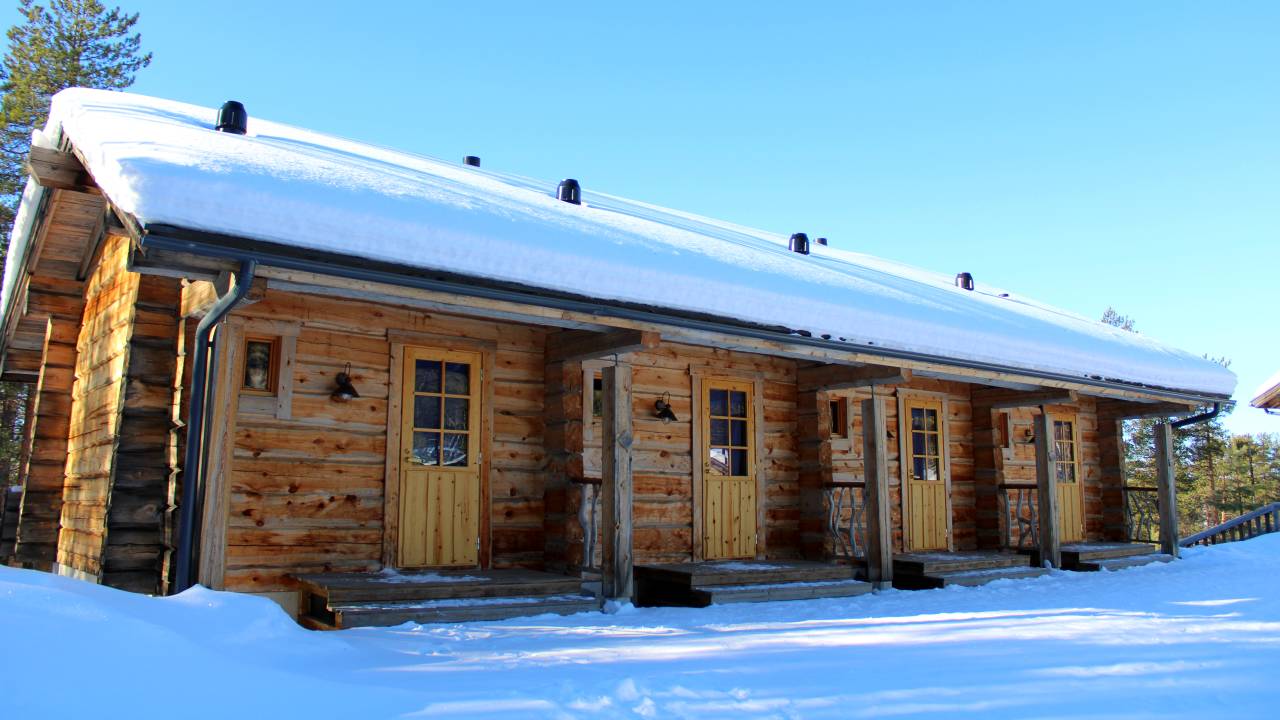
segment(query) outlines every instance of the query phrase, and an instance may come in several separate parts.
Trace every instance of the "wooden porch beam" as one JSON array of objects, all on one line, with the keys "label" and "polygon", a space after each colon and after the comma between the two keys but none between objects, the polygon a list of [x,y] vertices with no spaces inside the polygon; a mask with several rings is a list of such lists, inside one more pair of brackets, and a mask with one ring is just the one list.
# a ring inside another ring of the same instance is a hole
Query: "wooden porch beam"
[{"label": "wooden porch beam", "polygon": [[1061,568],[1059,521],[1057,510],[1056,466],[1056,451],[1052,443],[1053,433],[1053,419],[1044,407],[1035,419],[1036,476],[1037,486],[1039,545],[1040,560],[1043,567]]},{"label": "wooden porch beam", "polygon": [[616,330],[610,332],[600,333],[585,331],[564,331],[548,336],[547,347],[547,362],[566,362],[605,358],[630,352],[650,350],[659,346],[661,339],[659,333],[639,330]]},{"label": "wooden porch beam", "polygon": [[1178,516],[1176,498],[1176,477],[1174,468],[1172,427],[1169,422],[1157,424],[1154,430],[1155,440],[1155,455],[1157,483],[1157,500],[1159,515],[1161,552],[1177,558],[1179,554]]},{"label": "wooden porch beam", "polygon": [[905,384],[912,380],[911,370],[889,366],[877,365],[859,365],[825,364],[799,368],[797,372],[798,390],[839,390],[890,384]]},{"label": "wooden porch beam", "polygon": [[1166,417],[1189,414],[1195,410],[1195,405],[1168,402],[1146,403],[1117,400],[1098,400],[1097,405],[1097,412],[1100,417],[1107,417],[1119,419],[1132,419]]},{"label": "wooden porch beam", "polygon": [[867,577],[879,590],[892,587],[893,569],[892,519],[890,509],[890,493],[887,461],[888,455],[886,443],[886,415],[883,397],[874,396],[862,402],[864,469],[865,482],[864,491],[864,501],[866,509],[867,545]]},{"label": "wooden porch beam", "polygon": [[631,600],[634,596],[634,576],[632,542],[633,471],[632,398],[632,369],[628,364],[608,365],[602,369],[603,390],[602,427],[602,482],[601,486],[603,550],[601,565],[603,596],[608,599]]},{"label": "wooden porch beam", "polygon": [[91,194],[102,194],[100,190],[81,162],[72,153],[59,151],[47,148],[32,147],[26,163],[27,172],[43,187]]},{"label": "wooden porch beam", "polygon": [[975,388],[971,394],[972,403],[976,406],[982,406],[995,410],[1050,405],[1073,404],[1078,401],[1078,393],[1073,390],[1052,389],[1030,392],[1000,388]]}]

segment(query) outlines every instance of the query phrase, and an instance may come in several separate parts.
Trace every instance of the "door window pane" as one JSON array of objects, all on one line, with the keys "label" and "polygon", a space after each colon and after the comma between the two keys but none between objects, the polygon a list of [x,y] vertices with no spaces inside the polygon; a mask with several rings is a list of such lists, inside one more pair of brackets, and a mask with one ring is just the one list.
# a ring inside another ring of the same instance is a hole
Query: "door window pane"
[{"label": "door window pane", "polygon": [[743,449],[733,449],[731,452],[731,475],[739,477],[748,475],[747,456],[747,450]]},{"label": "door window pane", "polygon": [[939,460],[935,457],[925,458],[925,480],[930,481],[936,481],[940,479],[939,466]]},{"label": "door window pane", "polygon": [[440,400],[438,396],[414,396],[414,426],[418,428],[435,429],[440,428]]},{"label": "door window pane", "polygon": [[933,432],[926,435],[926,443],[925,454],[932,457],[940,457],[939,444],[939,436]]},{"label": "door window pane", "polygon": [[710,445],[723,446],[729,444],[729,421],[725,419],[720,419],[714,418],[710,420]]},{"label": "door window pane", "polygon": [[709,452],[709,459],[708,468],[709,474],[723,476],[729,474],[729,450],[725,448],[711,448]]},{"label": "door window pane", "polygon": [[427,432],[415,432],[413,446],[413,460],[419,464],[428,465],[439,465],[440,434]]},{"label": "door window pane", "polygon": [[924,410],[919,408],[913,408],[910,410],[911,416],[911,429],[918,431],[924,429]]},{"label": "door window pane", "polygon": [[937,418],[937,413],[935,410],[927,409],[924,412],[924,429],[928,431],[938,431]]},{"label": "door window pane", "polygon": [[925,437],[923,433],[913,432],[912,435],[912,452],[916,455],[923,455],[925,452]]},{"label": "door window pane", "polygon": [[450,362],[445,364],[445,392],[449,394],[462,395],[469,395],[469,377],[470,365],[463,363],[456,363]]},{"label": "door window pane", "polygon": [[454,398],[450,397],[444,399],[445,422],[444,429],[455,430],[469,430],[469,398]]},{"label": "door window pane", "polygon": [[449,466],[464,466],[468,464],[469,437],[465,434],[445,433],[444,438],[444,444],[442,454],[442,465]]},{"label": "door window pane", "polygon": [[913,466],[912,470],[914,479],[921,480],[924,478],[925,466],[923,457],[915,457],[913,460]]},{"label": "door window pane", "polygon": [[441,362],[428,360],[417,360],[415,364],[415,392],[441,393]]},{"label": "door window pane", "polygon": [[747,414],[746,407],[747,405],[746,400],[747,396],[745,392],[739,391],[729,391],[729,415],[736,417],[745,418]]},{"label": "door window pane", "polygon": [[713,416],[724,416],[728,415],[728,391],[712,389],[709,393],[710,414]]},{"label": "door window pane", "polygon": [[735,446],[744,447],[748,445],[747,436],[747,422],[744,420],[732,420],[730,423],[731,432],[730,443]]}]

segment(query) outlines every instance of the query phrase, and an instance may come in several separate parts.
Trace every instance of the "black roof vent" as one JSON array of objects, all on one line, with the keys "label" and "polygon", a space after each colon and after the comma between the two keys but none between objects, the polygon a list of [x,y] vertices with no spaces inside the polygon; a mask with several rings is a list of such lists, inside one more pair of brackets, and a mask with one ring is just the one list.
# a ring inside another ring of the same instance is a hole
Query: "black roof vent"
[{"label": "black roof vent", "polygon": [[234,100],[229,100],[222,105],[218,113],[214,130],[243,136],[247,131],[247,123],[248,119],[247,112],[243,104]]},{"label": "black roof vent", "polygon": [[963,272],[955,275],[955,284],[956,286],[968,291],[973,291],[975,287],[973,276],[967,272]]},{"label": "black roof vent", "polygon": [[572,178],[563,180],[558,184],[557,194],[557,198],[562,201],[576,205],[581,203],[581,190],[578,181]]},{"label": "black roof vent", "polygon": [[809,239],[805,233],[795,233],[790,237],[789,248],[792,252],[809,255]]},{"label": "black roof vent", "polygon": [[479,156],[466,155],[463,160],[464,165],[472,167],[480,167],[481,162]]},{"label": "black roof vent", "polygon": [[815,240],[818,245],[824,246],[828,246],[828,241],[826,237],[820,237]]}]

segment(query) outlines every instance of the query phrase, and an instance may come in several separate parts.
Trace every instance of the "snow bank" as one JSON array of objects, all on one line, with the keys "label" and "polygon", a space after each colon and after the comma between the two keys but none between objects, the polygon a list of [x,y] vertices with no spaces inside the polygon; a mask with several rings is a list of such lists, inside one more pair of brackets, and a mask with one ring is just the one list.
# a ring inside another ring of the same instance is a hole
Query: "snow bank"
[{"label": "snow bank", "polygon": [[495,622],[312,633],[298,628],[267,600],[197,589],[170,599],[147,598],[40,573],[0,567],[0,641],[7,669],[0,693],[0,717],[381,718],[410,717],[689,717],[1100,717],[1133,718],[1273,717],[1274,679],[1280,668],[1280,534],[1244,542],[1190,550],[1184,562],[1095,574],[1055,573],[1037,579],[925,592],[891,592],[854,598],[723,606],[704,609],[648,609]]},{"label": "snow bank", "polygon": [[77,89],[60,92],[54,99],[47,135],[65,134],[75,143],[106,195],[145,224],[170,224],[611,300],[707,314],[829,336],[863,348],[885,348],[1076,377],[1098,377],[1205,394],[1230,395],[1236,377],[1217,364],[1157,342],[999,291],[978,277],[979,292],[958,290],[949,277],[861,254],[814,245],[808,257],[789,252],[786,237],[595,192],[587,181],[581,207],[557,201],[553,184],[437,161],[252,118],[245,137],[211,131],[215,110],[131,94]]}]

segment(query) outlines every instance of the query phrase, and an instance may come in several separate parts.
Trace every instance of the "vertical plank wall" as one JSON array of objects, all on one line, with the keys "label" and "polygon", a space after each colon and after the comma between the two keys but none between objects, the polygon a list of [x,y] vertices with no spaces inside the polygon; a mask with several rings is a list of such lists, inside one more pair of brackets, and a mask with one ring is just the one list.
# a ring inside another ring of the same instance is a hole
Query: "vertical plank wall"
[{"label": "vertical plank wall", "polygon": [[[489,460],[492,565],[541,567],[544,547],[543,494],[544,330],[530,326],[474,319],[366,302],[268,290],[262,300],[236,310],[236,316],[299,324],[290,418],[283,420],[241,401],[236,423],[227,519],[225,588],[234,590],[264,592],[292,590],[291,573],[376,570],[381,567],[384,520],[384,479],[391,344],[387,337],[388,329],[436,335],[445,348],[450,337],[496,343],[496,366],[492,368],[494,435]],[[359,398],[346,404],[330,400],[335,376],[349,364]]]}]

